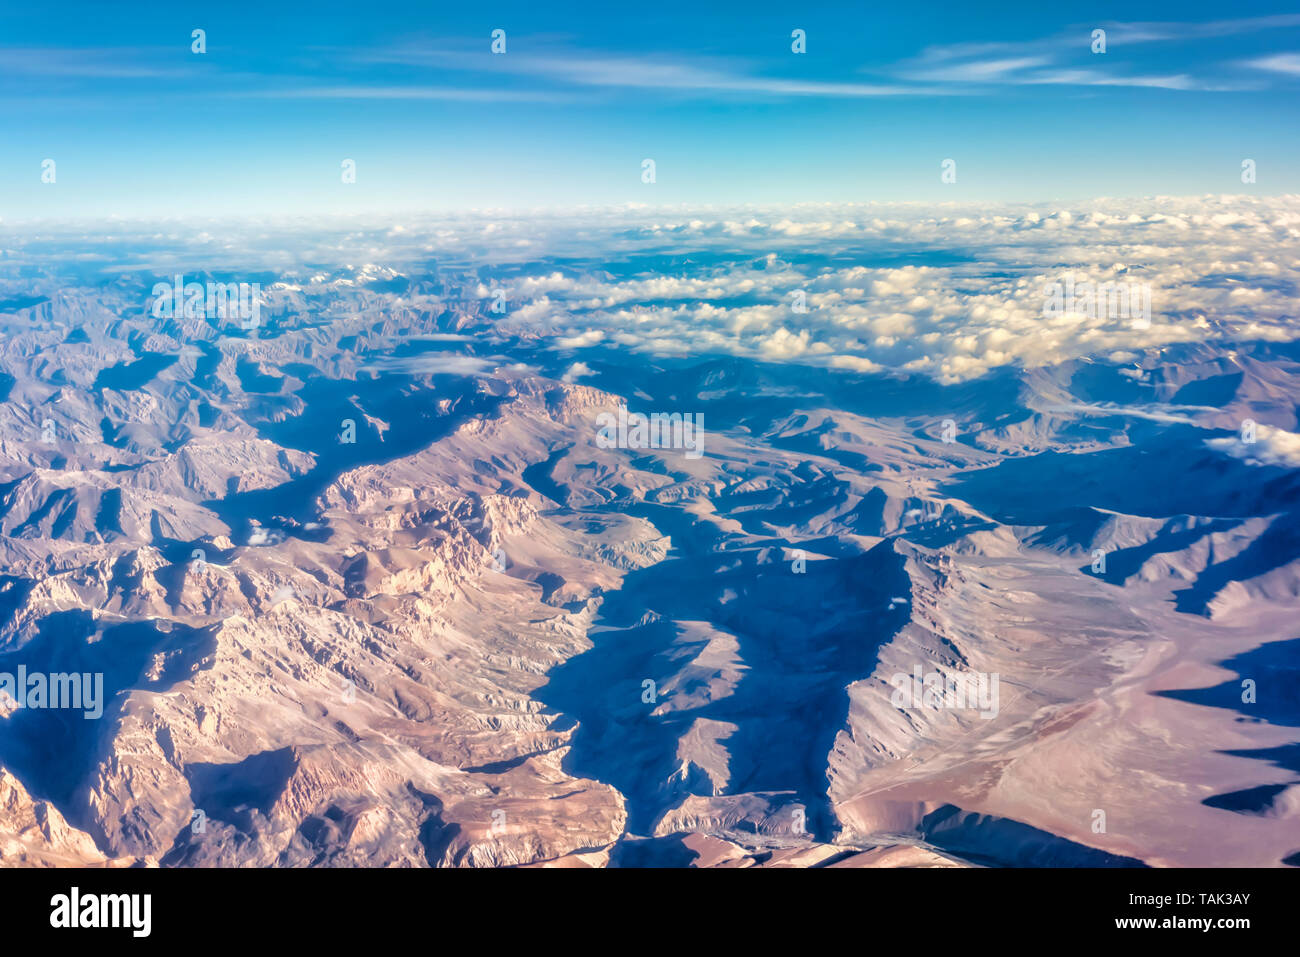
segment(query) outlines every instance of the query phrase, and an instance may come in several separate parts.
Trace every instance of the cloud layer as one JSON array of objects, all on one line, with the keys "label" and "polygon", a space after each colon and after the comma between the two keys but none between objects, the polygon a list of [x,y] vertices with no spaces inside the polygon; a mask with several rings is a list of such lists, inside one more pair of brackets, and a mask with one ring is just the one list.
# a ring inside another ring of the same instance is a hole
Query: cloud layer
[{"label": "cloud layer", "polygon": [[[1004,366],[1036,367],[1087,355],[1128,362],[1167,346],[1205,341],[1291,341],[1300,335],[1294,309],[1300,282],[1300,198],[1203,197],[1093,202],[1072,206],[983,208],[852,205],[676,210],[633,208],[525,213],[485,212],[380,224],[364,220],[222,224],[196,230],[173,225],[121,223],[95,234],[82,226],[0,229],[0,299],[67,294],[69,269],[79,271],[79,283],[150,283],[178,272],[213,271],[238,279],[262,278],[269,311],[337,315],[353,308],[461,313],[483,335],[525,338],[544,348],[571,354],[571,376],[579,378],[600,349],[668,356],[731,355],[866,371],[896,370],[956,383]],[[1045,313],[1048,289],[1069,282],[1077,288],[1143,289],[1150,297],[1150,322],[1138,322],[1101,294]],[[43,282],[16,278],[46,272]]]}]

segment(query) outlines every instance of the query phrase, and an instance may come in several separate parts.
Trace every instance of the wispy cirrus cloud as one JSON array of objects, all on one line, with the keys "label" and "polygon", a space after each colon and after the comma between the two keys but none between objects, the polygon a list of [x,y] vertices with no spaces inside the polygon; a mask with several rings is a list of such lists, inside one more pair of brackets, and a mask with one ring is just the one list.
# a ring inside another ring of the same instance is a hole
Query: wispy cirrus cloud
[{"label": "wispy cirrus cloud", "polygon": [[[479,44],[432,46],[410,42],[373,50],[315,50],[306,62],[330,64],[326,70],[282,70],[284,64],[223,62],[215,69],[177,63],[174,49],[86,48],[11,48],[0,54],[0,77],[45,76],[87,81],[180,78],[202,80],[201,87],[184,93],[294,99],[495,102],[574,102],[589,94],[605,96],[623,91],[655,91],[682,97],[843,99],[912,96],[989,95],[1010,86],[1130,87],[1179,91],[1222,91],[1260,88],[1263,74],[1300,75],[1300,54],[1281,53],[1218,64],[1206,61],[1162,63],[1163,70],[1144,69],[1119,57],[1127,48],[1300,28],[1300,13],[1202,22],[1099,22],[1107,34],[1107,57],[1090,55],[1091,26],[1082,25],[1038,39],[934,45],[891,65],[863,66],[844,75],[791,73],[790,62],[732,56],[640,53],[623,56],[595,53],[536,38],[517,37],[516,42],[544,52],[513,49],[505,56],[488,56]],[[1255,79],[1222,75],[1225,69],[1240,72],[1244,66]]]},{"label": "wispy cirrus cloud", "polygon": [[1171,21],[1155,22],[1104,22],[1097,25],[1109,31],[1107,36],[1119,44],[1132,44],[1176,41],[1224,37],[1282,29],[1300,27],[1300,14],[1282,14],[1258,17],[1236,18],[1196,23]]},{"label": "wispy cirrus cloud", "polygon": [[578,86],[604,90],[641,89],[700,95],[724,94],[778,97],[816,97],[963,96],[987,94],[1004,85],[1062,85],[1216,91],[1248,88],[1247,84],[1200,80],[1186,72],[1150,74],[1067,65],[1070,52],[1088,54],[1087,32],[1023,42],[965,44],[929,47],[913,59],[882,70],[860,70],[873,76],[872,83],[770,76],[755,71],[753,63],[737,58],[682,59],[662,57],[594,58],[575,51],[556,55],[516,55],[486,59],[481,54],[462,51],[401,48],[364,55],[373,61],[439,70],[451,69],[530,77],[560,86]]},{"label": "wispy cirrus cloud", "polygon": [[1244,65],[1257,69],[1294,76],[1300,76],[1300,53],[1283,53],[1244,61]]},{"label": "wispy cirrus cloud", "polygon": [[165,52],[156,49],[115,47],[95,48],[9,47],[0,50],[0,76],[9,75],[32,77],[84,79],[135,79],[168,78],[191,75],[190,71],[157,65],[165,59]]},{"label": "wispy cirrus cloud", "polygon": [[1113,76],[1100,71],[1084,69],[1068,69],[1043,72],[1021,78],[1015,81],[1027,85],[1064,85],[1142,87],[1174,90],[1215,89],[1219,87],[1201,83],[1186,74],[1162,76]]},{"label": "wispy cirrus cloud", "polygon": [[365,60],[445,71],[450,70],[524,76],[566,86],[607,89],[641,89],[703,94],[722,93],[785,96],[864,97],[961,92],[936,86],[901,85],[895,82],[871,83],[798,78],[764,75],[754,70],[751,62],[738,58],[684,58],[661,56],[610,57],[585,55],[577,50],[550,55],[512,54],[487,60],[481,54],[454,50],[432,51],[407,47],[367,54]]},{"label": "wispy cirrus cloud", "polygon": [[[1092,29],[1105,30],[1107,56],[1136,46],[1199,40],[1300,27],[1300,15],[1284,15],[1224,20],[1199,23],[1106,21],[1032,40],[952,44],[927,47],[917,56],[894,65],[885,72],[898,80],[959,83],[995,88],[1004,85],[1062,85],[1100,87],[1125,87],[1214,92],[1259,89],[1259,83],[1221,75],[1239,65],[1197,62],[1198,76],[1188,69],[1157,73],[1137,72],[1121,60],[1112,68],[1109,60],[1104,67],[1095,65],[1096,56],[1091,52]],[[1246,65],[1279,73],[1300,73],[1300,55],[1282,54],[1248,61]]]},{"label": "wispy cirrus cloud", "polygon": [[459,102],[572,102],[575,97],[558,92],[521,89],[470,88],[449,86],[414,86],[394,85],[378,86],[341,84],[326,86],[287,86],[241,91],[239,95],[263,98],[306,99],[416,100],[435,100]]},{"label": "wispy cirrus cloud", "polygon": [[1002,79],[1028,68],[1044,66],[1051,63],[1051,58],[1044,55],[1035,55],[946,62],[940,56],[937,64],[928,68],[922,67],[905,74],[913,79],[937,82],[983,82]]}]

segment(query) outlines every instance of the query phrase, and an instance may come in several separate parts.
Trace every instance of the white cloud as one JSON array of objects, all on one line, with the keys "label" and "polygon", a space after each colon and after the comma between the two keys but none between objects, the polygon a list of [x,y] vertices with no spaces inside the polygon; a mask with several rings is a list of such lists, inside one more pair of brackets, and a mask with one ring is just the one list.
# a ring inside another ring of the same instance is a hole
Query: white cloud
[{"label": "white cloud", "polygon": [[[678,252],[730,253],[712,266],[611,277],[600,269],[563,279],[545,272],[511,280],[511,298],[544,293],[557,346],[575,349],[598,341],[666,356],[723,352],[775,361],[826,364],[844,368],[908,370],[956,382],[1004,365],[1039,366],[1080,356],[1134,353],[1218,337],[1290,340],[1300,335],[1292,319],[1291,298],[1277,290],[1300,284],[1300,268],[1277,252],[1300,239],[1300,203],[1293,197],[1264,202],[1249,198],[1212,197],[1187,200],[1101,201],[1065,208],[939,209],[815,206],[737,213],[686,211],[679,220],[646,211],[647,222],[624,232],[651,249],[667,235]],[[1067,279],[1149,286],[1152,316],[1145,329],[1125,315],[1091,315],[1081,308],[1045,317],[1043,287]],[[934,261],[923,249],[965,250],[957,263]],[[795,292],[803,291],[808,311],[796,312],[793,303]],[[897,264],[900,249],[918,262]]]},{"label": "white cloud", "polygon": [[1246,442],[1239,436],[1206,440],[1208,446],[1229,455],[1243,460],[1253,465],[1276,466],[1291,468],[1300,468],[1300,434],[1260,424],[1256,426],[1255,442]]},{"label": "white cloud", "polygon": [[1291,75],[1300,76],[1300,53],[1283,53],[1246,61],[1246,65],[1263,70]]},{"label": "white cloud", "polygon": [[[483,211],[452,215],[409,215],[400,234],[378,219],[264,223],[118,224],[102,235],[84,226],[0,227],[0,244],[11,269],[32,273],[79,269],[91,276],[155,278],[198,268],[279,272],[275,308],[331,320],[382,310],[459,316],[458,334],[477,338],[519,336],[536,345],[570,352],[597,348],[669,356],[733,355],[770,361],[921,373],[952,383],[1006,366],[1037,367],[1084,356],[1142,355],[1168,346],[1216,339],[1290,341],[1300,338],[1294,307],[1300,285],[1300,197],[1224,196],[1005,206],[877,204],[806,204],[773,208],[655,208],[630,206],[572,211]],[[1150,325],[1142,329],[1129,318],[1074,309],[1044,316],[1044,287],[1065,280],[1143,284],[1150,289]],[[427,283],[430,259],[462,262],[445,294],[402,285]],[[64,295],[67,281],[0,281],[0,295]],[[411,369],[486,369],[486,361],[439,354],[411,362]],[[506,290],[509,306],[503,317],[487,308],[496,289]],[[368,277],[391,277],[376,290]]]},{"label": "white cloud", "polygon": [[569,383],[575,382],[581,377],[593,375],[594,371],[585,362],[577,362],[572,364],[562,377],[562,381]]}]

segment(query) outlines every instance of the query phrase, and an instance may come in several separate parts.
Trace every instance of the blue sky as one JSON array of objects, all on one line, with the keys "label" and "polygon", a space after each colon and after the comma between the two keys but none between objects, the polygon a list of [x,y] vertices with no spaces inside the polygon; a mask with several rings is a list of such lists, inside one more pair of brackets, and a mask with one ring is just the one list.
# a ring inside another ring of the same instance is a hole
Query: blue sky
[{"label": "blue sky", "polygon": [[[93,3],[5,5],[0,22],[0,219],[297,213],[622,204],[710,204],[872,201],[1045,201],[1117,196],[1300,192],[1300,14],[1284,5],[1002,3],[984,14],[967,4],[766,4],[698,3],[449,5],[377,2],[258,4]],[[1256,160],[1258,183],[1244,187],[1239,172],[1244,158]],[[807,54],[791,53],[791,30],[806,30]],[[343,159],[357,162],[357,183],[339,182]],[[506,54],[490,53],[490,33],[506,30]],[[206,29],[207,53],[191,53],[193,29]],[[957,182],[942,184],[940,163],[956,159]],[[1091,52],[1091,30],[1106,29],[1106,53]],[[55,159],[57,182],[41,184],[41,162]],[[656,161],[656,183],[640,181],[644,158]]]}]

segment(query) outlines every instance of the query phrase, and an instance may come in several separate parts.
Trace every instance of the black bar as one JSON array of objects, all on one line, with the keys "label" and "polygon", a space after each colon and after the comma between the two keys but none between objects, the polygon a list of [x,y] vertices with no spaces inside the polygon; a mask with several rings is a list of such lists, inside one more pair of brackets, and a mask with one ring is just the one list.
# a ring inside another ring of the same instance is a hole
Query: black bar
[{"label": "black bar", "polygon": [[[1012,942],[1022,934],[1050,934],[1049,940],[1140,940],[1147,944],[1200,938],[1223,945],[1293,933],[1297,876],[1286,867],[1274,870],[968,869],[920,870],[536,870],[0,869],[0,905],[8,931],[66,941],[73,937],[136,944],[336,946],[349,941],[368,946],[405,934],[434,935],[433,950],[451,947],[450,931],[496,948],[511,942],[586,946],[597,932],[610,944],[657,940],[710,946],[689,928],[702,923],[728,942],[753,936],[776,946],[771,929],[785,924],[811,947],[838,939],[866,948],[900,934],[918,943]],[[56,895],[69,896],[76,886],[82,906],[89,895],[149,895],[149,935],[136,937],[126,910],[120,928],[51,927]],[[1151,927],[1117,926],[1130,919],[1155,920]],[[1178,922],[1211,920],[1209,930]],[[1220,926],[1244,918],[1248,926]]]}]

